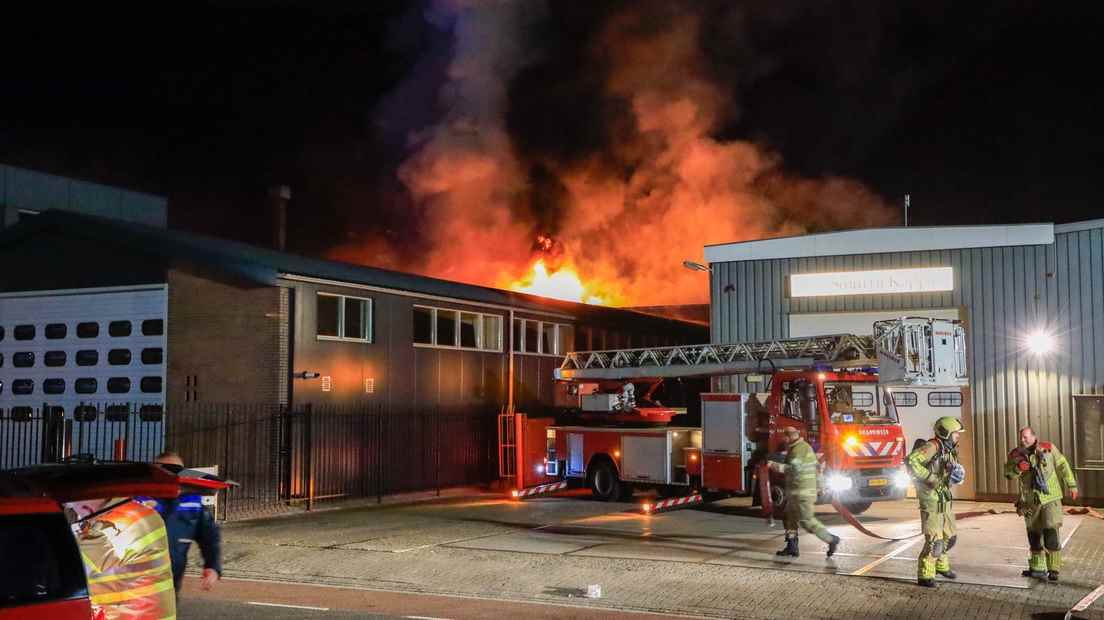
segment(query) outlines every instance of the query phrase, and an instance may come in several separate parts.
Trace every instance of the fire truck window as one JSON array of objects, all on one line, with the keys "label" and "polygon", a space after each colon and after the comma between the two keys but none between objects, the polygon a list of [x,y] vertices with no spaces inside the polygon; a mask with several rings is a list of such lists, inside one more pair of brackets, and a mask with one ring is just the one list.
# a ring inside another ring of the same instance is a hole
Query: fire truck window
[{"label": "fire truck window", "polygon": [[795,383],[789,382],[785,382],[782,388],[782,414],[787,417],[799,421],[803,419],[801,404],[801,395],[798,387]]}]

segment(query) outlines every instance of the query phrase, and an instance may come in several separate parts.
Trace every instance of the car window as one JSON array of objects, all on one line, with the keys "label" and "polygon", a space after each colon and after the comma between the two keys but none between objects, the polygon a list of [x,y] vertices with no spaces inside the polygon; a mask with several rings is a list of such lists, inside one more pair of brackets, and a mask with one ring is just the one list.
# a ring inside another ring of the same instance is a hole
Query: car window
[{"label": "car window", "polygon": [[85,576],[75,538],[64,516],[59,514],[0,515],[0,558],[5,558],[0,563],[0,608],[11,607],[87,596]]}]

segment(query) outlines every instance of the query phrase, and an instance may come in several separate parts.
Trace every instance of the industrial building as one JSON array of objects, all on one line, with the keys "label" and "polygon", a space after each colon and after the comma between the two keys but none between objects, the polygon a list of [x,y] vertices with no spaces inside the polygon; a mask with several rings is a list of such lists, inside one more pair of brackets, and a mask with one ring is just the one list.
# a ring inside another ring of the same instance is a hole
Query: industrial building
[{"label": "industrial building", "polygon": [[[1056,443],[1074,464],[1083,496],[1099,503],[1104,494],[1104,292],[1104,219],[1066,224],[892,228],[849,231],[707,246],[704,253],[711,270],[711,340],[716,344],[835,333],[869,334],[875,320],[905,316],[925,316],[963,320],[968,335],[969,388],[897,390],[894,399],[909,441],[929,433],[932,420],[942,415],[961,415],[968,431],[960,451],[970,473],[959,496],[1007,500],[1014,488],[1001,474],[1008,452],[1017,445],[1017,429],[1030,423],[1042,439]],[[741,377],[718,381],[717,389],[748,390]]]}]

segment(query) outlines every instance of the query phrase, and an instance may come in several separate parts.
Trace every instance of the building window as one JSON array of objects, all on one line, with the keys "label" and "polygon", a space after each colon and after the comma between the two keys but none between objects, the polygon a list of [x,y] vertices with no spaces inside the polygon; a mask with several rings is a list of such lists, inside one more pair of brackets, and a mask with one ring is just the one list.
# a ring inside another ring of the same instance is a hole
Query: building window
[{"label": "building window", "polygon": [[131,360],[131,353],[129,349],[114,349],[109,351],[108,356],[108,363],[115,366],[124,365],[129,365]]},{"label": "building window", "polygon": [[35,352],[16,352],[12,357],[12,363],[14,367],[22,368],[33,367],[35,362]]},{"label": "building window", "polygon": [[13,334],[14,340],[33,340],[35,337],[35,326],[28,324],[14,326]]},{"label": "building window", "polygon": [[143,364],[150,365],[158,365],[163,363],[163,349],[158,347],[156,348],[146,348],[141,351],[141,360]]},{"label": "building window", "polygon": [[12,393],[16,395],[28,395],[33,394],[34,388],[34,381],[31,379],[17,379],[12,382]]},{"label": "building window", "polygon": [[930,392],[928,395],[928,405],[932,407],[962,407],[962,396],[960,392]]},{"label": "building window", "polygon": [[61,367],[66,365],[67,355],[65,351],[47,351],[44,355],[44,365],[48,367]]},{"label": "building window", "polygon": [[162,378],[158,376],[150,376],[148,377],[143,377],[140,381],[140,390],[144,393],[160,393],[162,390]]},{"label": "building window", "polygon": [[1074,413],[1075,467],[1079,469],[1089,469],[1104,470],[1104,396],[1096,395],[1074,395]]},{"label": "building window", "polygon": [[98,362],[98,350],[77,350],[75,358],[77,366],[95,366]]},{"label": "building window", "polygon": [[47,324],[44,329],[45,339],[64,339],[67,334],[67,326],[63,323],[53,323],[51,324]]},{"label": "building window", "polygon": [[142,321],[141,330],[144,336],[159,336],[164,334],[164,323],[163,319],[150,319]]},{"label": "building window", "polygon": [[83,322],[78,324],[76,329],[77,337],[83,339],[99,337],[99,324],[95,322]]},{"label": "building window", "polygon": [[372,299],[353,297],[324,293],[317,293],[317,338],[327,340],[341,340],[361,342],[371,342],[372,324]]},{"label": "building window", "polygon": [[93,394],[97,392],[98,388],[98,383],[96,378],[78,378],[75,383],[75,392],[79,394]]},{"label": "building window", "polygon": [[125,377],[114,377],[108,379],[107,386],[108,393],[119,394],[129,393],[131,388],[131,382],[129,378]]},{"label": "building window", "polygon": [[527,319],[514,319],[514,350],[519,352],[548,355],[563,355],[574,349],[575,337],[574,327],[570,325],[539,321]]},{"label": "building window", "polygon": [[502,316],[415,305],[413,309],[413,342],[417,345],[429,345],[441,347],[491,351],[502,351]]},{"label": "building window", "polygon": [[2,326],[0,326],[0,341],[3,341],[5,334],[5,328]]},{"label": "building window", "polygon": [[893,397],[894,403],[896,407],[913,407],[917,406],[918,400],[917,394],[914,392],[905,392],[893,391]]},{"label": "building window", "polygon": [[414,306],[413,311],[413,343],[430,345],[434,344],[433,332],[434,312],[432,308],[418,306]]},{"label": "building window", "polygon": [[132,325],[130,321],[113,321],[109,323],[109,328],[108,332],[111,337],[127,337],[131,335],[132,331]]},{"label": "building window", "polygon": [[50,378],[43,381],[43,392],[46,394],[63,394],[65,391],[65,380],[60,378]]}]

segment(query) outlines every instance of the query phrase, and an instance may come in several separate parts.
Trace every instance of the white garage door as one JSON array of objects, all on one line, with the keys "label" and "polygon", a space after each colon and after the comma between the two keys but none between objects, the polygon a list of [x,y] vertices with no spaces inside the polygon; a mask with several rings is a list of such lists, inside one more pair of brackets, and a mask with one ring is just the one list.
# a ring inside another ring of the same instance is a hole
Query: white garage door
[{"label": "white garage door", "polygon": [[[161,443],[161,423],[155,419],[140,425],[138,415],[114,416],[126,429],[108,428],[104,413],[109,406],[154,414],[164,407],[165,394],[167,294],[165,285],[122,290],[86,289],[54,293],[0,294],[0,433],[18,445],[35,441],[11,439],[12,433],[36,434],[46,432],[52,439],[59,431],[52,426],[44,432],[43,406],[64,412],[66,440],[72,443],[72,453],[91,452],[102,458],[110,457],[112,444],[122,432],[129,442]],[[83,422],[73,419],[88,416],[88,405],[98,409],[97,420]],[[135,458],[137,445],[128,445],[128,455]],[[40,445],[54,440],[42,438]],[[35,420],[26,420],[29,412]]]}]

